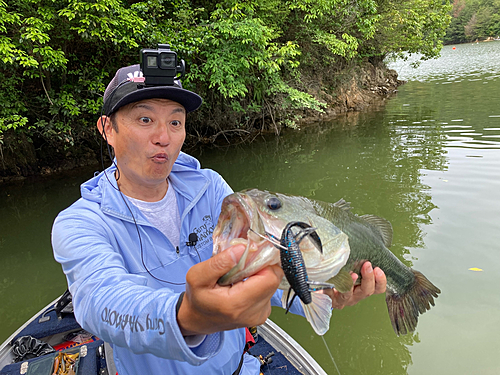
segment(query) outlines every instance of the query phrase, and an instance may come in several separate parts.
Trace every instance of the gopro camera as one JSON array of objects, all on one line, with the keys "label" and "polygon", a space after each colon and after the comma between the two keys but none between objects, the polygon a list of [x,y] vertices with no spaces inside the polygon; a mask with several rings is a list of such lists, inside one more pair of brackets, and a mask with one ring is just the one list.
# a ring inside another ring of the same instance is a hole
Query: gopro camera
[{"label": "gopro camera", "polygon": [[[145,86],[174,85],[174,79],[183,77],[185,73],[185,64],[184,60],[178,61],[177,54],[176,52],[170,50],[170,45],[166,44],[158,44],[158,49],[141,49],[141,68],[145,81]],[[176,76],[180,73],[179,77]]]}]

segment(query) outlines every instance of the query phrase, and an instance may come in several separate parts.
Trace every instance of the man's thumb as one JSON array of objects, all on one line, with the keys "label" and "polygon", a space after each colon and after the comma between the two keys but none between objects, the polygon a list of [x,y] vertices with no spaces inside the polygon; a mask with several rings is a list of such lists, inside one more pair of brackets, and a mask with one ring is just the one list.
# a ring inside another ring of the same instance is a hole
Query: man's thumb
[{"label": "man's thumb", "polygon": [[186,277],[189,284],[206,285],[215,285],[219,279],[221,277],[231,270],[238,262],[245,250],[245,245],[235,245],[210,258],[207,260],[192,267],[189,271]]}]

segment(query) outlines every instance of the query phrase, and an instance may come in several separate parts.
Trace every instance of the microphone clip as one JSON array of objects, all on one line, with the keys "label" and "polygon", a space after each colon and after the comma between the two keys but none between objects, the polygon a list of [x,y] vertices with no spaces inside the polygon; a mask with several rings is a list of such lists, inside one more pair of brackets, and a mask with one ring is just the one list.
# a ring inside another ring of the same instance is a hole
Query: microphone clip
[{"label": "microphone clip", "polygon": [[186,242],[186,246],[196,246],[197,242],[198,242],[198,238],[197,234],[193,232],[189,234],[188,242]]}]

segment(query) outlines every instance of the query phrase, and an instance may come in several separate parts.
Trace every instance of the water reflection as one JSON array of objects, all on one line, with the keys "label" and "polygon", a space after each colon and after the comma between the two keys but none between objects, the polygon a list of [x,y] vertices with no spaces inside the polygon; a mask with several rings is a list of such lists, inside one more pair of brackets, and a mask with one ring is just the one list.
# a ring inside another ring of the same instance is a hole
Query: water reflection
[{"label": "water reflection", "polygon": [[500,118],[498,107],[500,100],[500,43],[496,42],[478,44],[465,44],[457,46],[454,51],[450,45],[443,48],[440,59],[425,62],[417,69],[412,69],[409,64],[417,58],[411,57],[408,62],[399,61],[389,64],[391,68],[396,69],[400,74],[400,79],[416,81],[403,90],[414,100],[415,104],[431,111],[431,118],[443,126],[442,134],[446,136],[446,147],[452,147],[474,149],[496,149],[500,147],[498,128],[500,124]]},{"label": "water reflection", "polygon": [[[334,312],[331,328],[325,337],[342,373],[405,374],[412,368],[426,368],[425,357],[420,356],[419,364],[414,364],[414,354],[441,350],[428,341],[420,345],[420,330],[429,338],[429,330],[443,336],[444,345],[455,345],[445,339],[454,335],[449,331],[441,332],[440,327],[458,310],[449,297],[466,288],[463,283],[457,284],[453,275],[441,275],[457,252],[468,252],[453,238],[458,233],[473,233],[469,219],[479,210],[475,200],[470,208],[461,202],[462,192],[480,181],[488,191],[499,182],[492,179],[495,159],[490,152],[500,148],[500,117],[494,104],[500,97],[498,75],[477,75],[460,79],[460,70],[451,77],[426,76],[423,82],[411,82],[401,88],[399,94],[378,111],[345,115],[328,123],[314,124],[303,128],[300,132],[286,131],[281,139],[265,138],[254,144],[228,149],[207,150],[199,157],[204,165],[219,170],[235,190],[254,187],[300,195],[333,202],[342,197],[351,202],[354,212],[376,214],[390,220],[394,229],[394,242],[391,250],[410,265],[422,271],[443,290],[436,307],[422,316],[415,334],[399,338],[394,335],[387,314],[384,297],[378,296],[352,308]],[[303,319],[284,315],[282,310],[275,309],[272,317],[310,351],[331,374],[336,371],[321,340],[317,338]],[[447,179],[456,174],[456,167],[450,170],[452,164],[467,165],[463,178],[469,175],[475,181],[468,184],[449,184]],[[480,169],[474,170],[474,165],[462,164],[461,154],[469,160],[485,160]],[[452,229],[447,233],[441,229],[449,223]],[[488,235],[483,234],[481,238],[488,244]],[[446,216],[450,206],[457,208]],[[429,232],[437,234],[429,238]]]},{"label": "water reflection", "polygon": [[441,50],[441,58],[422,62],[418,69],[413,69],[411,65],[421,57],[417,55],[410,56],[406,62],[401,60],[390,63],[391,68],[395,69],[399,75],[399,79],[414,81],[423,81],[427,82],[438,81],[442,81],[443,84],[456,83],[467,81],[496,80],[500,75],[500,42],[489,42],[491,43],[471,44],[464,44],[453,46],[446,46]]},{"label": "water reflection", "polygon": [[81,170],[66,175],[45,179],[33,179],[11,184],[0,185],[0,259],[0,342],[4,340],[18,328],[22,323],[67,289],[66,281],[59,264],[54,261],[50,241],[50,234],[52,223],[58,212],[72,203],[79,195],[79,184],[93,175],[91,171]]}]

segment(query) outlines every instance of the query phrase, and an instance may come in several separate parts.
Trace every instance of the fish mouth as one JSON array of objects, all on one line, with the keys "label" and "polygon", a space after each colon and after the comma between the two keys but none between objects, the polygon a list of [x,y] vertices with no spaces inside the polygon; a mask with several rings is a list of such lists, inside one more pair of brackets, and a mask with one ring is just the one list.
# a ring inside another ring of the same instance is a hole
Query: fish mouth
[{"label": "fish mouth", "polygon": [[246,250],[239,262],[235,267],[217,282],[221,285],[229,285],[241,280],[253,274],[267,265],[279,263],[279,252],[266,236],[265,226],[260,217],[256,202],[249,196],[241,192],[234,193],[226,197],[223,202],[219,219],[213,234],[213,254],[215,255],[234,245],[241,244],[245,246]]},{"label": "fish mouth", "polygon": [[214,253],[218,253],[233,245],[240,243],[247,244],[249,239],[255,239],[253,234],[257,233],[265,237],[265,230],[264,225],[258,213],[256,203],[246,194],[239,192],[230,195],[225,198],[222,205],[221,213],[216,227],[213,233],[214,245]]}]

